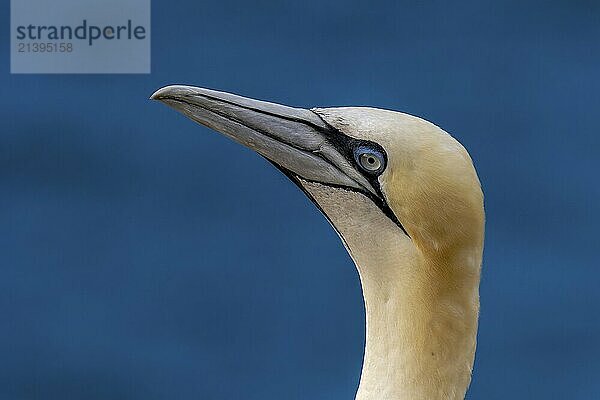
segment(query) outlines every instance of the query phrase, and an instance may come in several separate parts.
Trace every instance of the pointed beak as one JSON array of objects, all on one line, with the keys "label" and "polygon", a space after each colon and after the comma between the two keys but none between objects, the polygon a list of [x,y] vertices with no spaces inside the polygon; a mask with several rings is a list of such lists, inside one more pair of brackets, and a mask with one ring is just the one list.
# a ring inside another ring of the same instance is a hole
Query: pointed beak
[{"label": "pointed beak", "polygon": [[351,139],[334,130],[312,111],[247,98],[228,93],[190,86],[173,85],[161,88],[152,95],[151,99],[160,101],[180,112],[194,121],[217,131],[262,155],[285,172],[299,178],[328,185],[345,187],[368,193],[372,196],[381,197],[369,182],[353,165],[350,146],[347,142]]}]

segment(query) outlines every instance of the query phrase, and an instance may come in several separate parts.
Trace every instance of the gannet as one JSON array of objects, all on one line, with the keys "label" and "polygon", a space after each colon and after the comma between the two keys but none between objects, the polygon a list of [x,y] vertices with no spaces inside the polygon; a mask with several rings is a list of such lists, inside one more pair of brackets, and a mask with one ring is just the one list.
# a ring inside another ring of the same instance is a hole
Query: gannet
[{"label": "gannet", "polygon": [[151,96],[199,123],[220,132],[263,156],[292,180],[322,212],[337,232],[354,262],[360,276],[366,313],[366,337],[362,373],[355,400],[436,400],[463,399],[470,383],[475,352],[479,307],[479,285],[484,233],[483,196],[479,180],[469,154],[459,142],[434,124],[407,114],[375,108],[355,107],[302,109],[247,98],[228,93],[190,86],[172,85],[158,90]]}]

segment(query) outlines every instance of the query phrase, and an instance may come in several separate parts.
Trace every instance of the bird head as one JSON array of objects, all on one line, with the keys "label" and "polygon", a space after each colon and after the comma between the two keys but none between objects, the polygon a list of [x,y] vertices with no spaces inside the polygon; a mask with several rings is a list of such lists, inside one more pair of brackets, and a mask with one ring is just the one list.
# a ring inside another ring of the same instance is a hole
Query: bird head
[{"label": "bird head", "polygon": [[[443,255],[464,245],[481,245],[483,230],[483,197],[478,178],[469,155],[460,143],[436,125],[414,116],[398,112],[366,107],[317,108],[310,110],[290,107],[197,87],[174,85],[157,90],[150,98],[161,101],[199,123],[213,129],[254,150],[275,165],[302,189],[325,214],[339,232],[339,219],[330,214],[336,212],[353,221],[352,225],[357,229],[367,223],[384,219],[422,252]],[[366,211],[358,212],[357,202],[370,204]]]}]

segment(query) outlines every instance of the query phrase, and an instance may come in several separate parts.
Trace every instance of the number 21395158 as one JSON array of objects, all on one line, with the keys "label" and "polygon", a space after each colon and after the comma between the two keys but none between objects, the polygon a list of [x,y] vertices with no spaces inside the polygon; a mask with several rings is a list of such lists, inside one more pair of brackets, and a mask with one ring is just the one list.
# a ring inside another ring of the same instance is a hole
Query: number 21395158
[{"label": "number 21395158", "polygon": [[17,49],[19,53],[71,53],[73,50],[73,44],[68,42],[58,43],[40,43],[35,42],[31,43],[17,43]]}]

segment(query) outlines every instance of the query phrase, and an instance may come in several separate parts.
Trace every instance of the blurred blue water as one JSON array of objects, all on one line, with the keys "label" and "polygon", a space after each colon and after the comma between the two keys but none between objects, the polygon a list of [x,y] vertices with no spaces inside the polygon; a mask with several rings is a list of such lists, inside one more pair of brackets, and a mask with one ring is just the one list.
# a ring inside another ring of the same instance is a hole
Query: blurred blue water
[{"label": "blurred blue water", "polygon": [[[600,103],[600,3],[591,1],[549,1],[383,2],[377,5],[350,1],[286,3],[231,1],[201,2],[153,2],[152,75],[10,75],[8,58],[0,64],[0,305],[0,399],[351,399],[358,383],[364,336],[362,302],[357,275],[337,236],[301,192],[261,158],[147,98],[156,88],[169,83],[189,83],[297,106],[367,105],[406,111],[430,119],[458,137],[472,153],[486,193],[487,223],[479,346],[470,398],[503,399],[559,398],[590,399],[600,396],[600,318],[600,271],[596,260],[598,215],[598,110]],[[1,31],[0,51],[8,55],[8,28]],[[0,5],[3,24],[8,27],[8,1]]]}]

